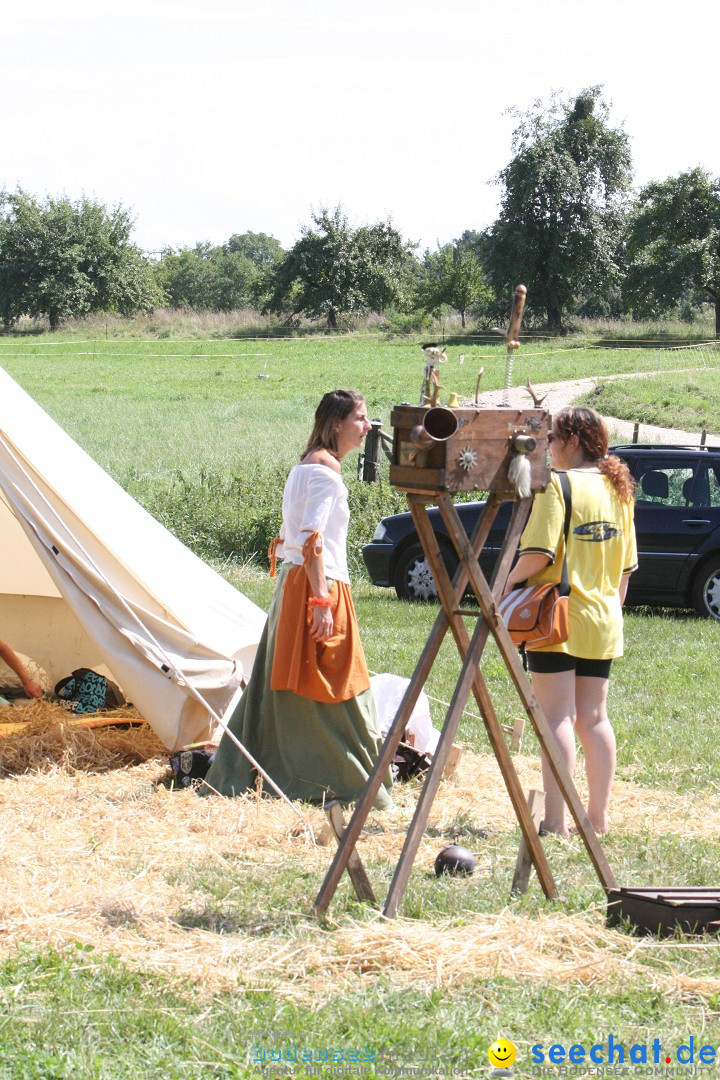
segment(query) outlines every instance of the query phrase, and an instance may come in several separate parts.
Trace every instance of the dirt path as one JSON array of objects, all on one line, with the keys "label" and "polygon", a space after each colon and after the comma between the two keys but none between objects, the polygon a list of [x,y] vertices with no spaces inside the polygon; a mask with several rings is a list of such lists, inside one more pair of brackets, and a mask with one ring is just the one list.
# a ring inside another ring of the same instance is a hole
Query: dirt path
[{"label": "dirt path", "polygon": [[[570,404],[579,397],[591,391],[600,380],[597,376],[579,379],[538,384],[533,386],[538,395],[548,394],[542,405],[552,413]],[[698,445],[701,433],[684,431],[641,423],[639,435],[639,442]],[[631,442],[633,435],[634,423],[616,418],[604,416],[609,430],[611,442]],[[527,408],[532,401],[527,389],[522,387],[512,387],[508,393],[508,404]],[[480,392],[480,403],[487,405],[498,405],[502,403],[504,390]],[[602,381],[642,378],[662,373],[657,371],[603,376]],[[710,441],[720,438],[720,422],[716,431],[707,433]]]}]

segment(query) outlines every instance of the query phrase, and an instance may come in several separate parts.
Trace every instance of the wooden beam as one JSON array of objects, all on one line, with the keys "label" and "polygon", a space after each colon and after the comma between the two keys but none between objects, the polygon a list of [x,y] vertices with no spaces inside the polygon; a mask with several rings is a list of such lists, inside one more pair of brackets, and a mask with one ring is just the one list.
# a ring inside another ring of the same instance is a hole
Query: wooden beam
[{"label": "wooden beam", "polygon": [[[360,834],[400,741],[404,737],[405,729],[450,625],[445,610],[441,608],[385,740],[379,756],[357,803],[342,840],[315,900],[313,911],[318,915],[325,914],[348,860]],[[470,541],[470,547],[477,559],[487,539],[502,501],[492,493],[477,522]],[[457,606],[467,588],[468,576],[461,563],[457,568],[452,582],[453,607]],[[411,512],[414,505],[424,506],[433,499],[433,495],[409,495],[407,497]]]}]

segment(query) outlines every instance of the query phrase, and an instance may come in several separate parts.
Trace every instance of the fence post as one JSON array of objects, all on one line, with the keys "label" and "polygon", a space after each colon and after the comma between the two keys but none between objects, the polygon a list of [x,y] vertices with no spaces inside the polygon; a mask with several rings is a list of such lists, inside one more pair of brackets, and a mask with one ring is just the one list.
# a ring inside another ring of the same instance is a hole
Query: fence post
[{"label": "fence post", "polygon": [[371,422],[371,429],[366,436],[364,453],[362,457],[362,482],[377,482],[379,478],[379,469],[382,452],[382,446],[380,433],[381,425],[381,420],[374,418]]}]

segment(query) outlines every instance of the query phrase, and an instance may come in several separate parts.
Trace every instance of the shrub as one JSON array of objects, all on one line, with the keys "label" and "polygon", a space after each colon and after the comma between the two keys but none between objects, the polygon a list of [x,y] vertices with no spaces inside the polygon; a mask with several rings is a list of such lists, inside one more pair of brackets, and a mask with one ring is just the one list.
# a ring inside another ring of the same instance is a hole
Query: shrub
[{"label": "shrub", "polygon": [[[283,468],[260,466],[229,477],[202,471],[196,479],[180,472],[175,473],[170,484],[127,477],[124,485],[133,496],[184,544],[204,560],[248,563],[268,567],[267,550],[273,538],[278,535],[282,519],[282,495],[287,473]],[[367,484],[346,477],[349,491],[350,523],[348,542],[348,561],[351,575],[358,577],[365,573],[360,548],[370,540],[380,517],[406,509],[404,497],[385,483]]]}]

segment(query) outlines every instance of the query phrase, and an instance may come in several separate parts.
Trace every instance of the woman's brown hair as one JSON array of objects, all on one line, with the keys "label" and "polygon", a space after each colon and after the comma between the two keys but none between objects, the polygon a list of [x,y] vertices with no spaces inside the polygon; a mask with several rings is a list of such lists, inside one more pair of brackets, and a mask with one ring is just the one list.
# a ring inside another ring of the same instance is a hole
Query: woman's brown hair
[{"label": "woman's brown hair", "polygon": [[357,391],[340,389],[326,393],[321,400],[315,412],[314,423],[310,438],[301,460],[314,450],[325,449],[334,454],[337,450],[337,443],[335,429],[337,422],[344,420],[365,400]]},{"label": "woman's brown hair", "polygon": [[578,437],[580,448],[586,461],[594,461],[602,474],[606,475],[611,482],[619,499],[624,502],[632,502],[635,492],[635,482],[626,465],[616,455],[608,455],[608,434],[606,425],[600,416],[594,409],[566,407],[553,416],[553,428],[565,442],[574,434]]}]

